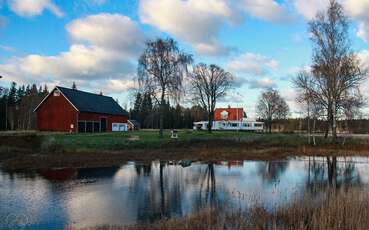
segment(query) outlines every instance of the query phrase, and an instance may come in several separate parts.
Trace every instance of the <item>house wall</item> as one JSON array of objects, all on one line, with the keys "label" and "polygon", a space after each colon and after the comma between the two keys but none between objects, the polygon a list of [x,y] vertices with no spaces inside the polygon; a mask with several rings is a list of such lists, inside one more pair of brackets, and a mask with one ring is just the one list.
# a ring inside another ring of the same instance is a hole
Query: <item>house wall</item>
[{"label": "house wall", "polygon": [[107,120],[107,132],[111,132],[112,130],[112,123],[127,123],[128,117],[129,116],[110,115],[101,114],[95,113],[80,113],[78,116],[78,120],[81,121],[95,121],[100,122],[101,117],[102,118],[106,118]]},{"label": "house wall", "polygon": [[[215,111],[214,116],[214,120],[216,121],[220,121],[224,120],[228,121],[237,120],[242,120],[243,116],[243,108],[217,108]],[[228,116],[227,119],[222,119],[221,113],[224,111],[226,111],[228,112]]]},{"label": "house wall", "polygon": [[[51,131],[68,132],[70,131],[75,132],[76,128],[77,112],[75,108],[67,101],[65,97],[61,94],[58,96],[54,96],[51,92],[51,94],[40,106],[37,110],[37,126],[40,131]],[[75,127],[71,130],[71,124]]]}]

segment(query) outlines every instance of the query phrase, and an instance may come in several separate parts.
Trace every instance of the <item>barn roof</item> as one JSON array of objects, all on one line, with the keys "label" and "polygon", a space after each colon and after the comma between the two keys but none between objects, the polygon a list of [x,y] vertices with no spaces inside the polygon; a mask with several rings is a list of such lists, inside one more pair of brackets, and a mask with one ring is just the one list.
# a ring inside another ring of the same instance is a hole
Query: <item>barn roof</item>
[{"label": "barn roof", "polygon": [[[123,115],[128,116],[128,114],[112,97],[96,94],[68,88],[56,86],[52,93],[55,89],[59,89],[60,91],[73,106],[80,112],[86,112],[106,114],[115,115]],[[35,112],[42,103],[42,101],[39,106],[35,108]]]}]

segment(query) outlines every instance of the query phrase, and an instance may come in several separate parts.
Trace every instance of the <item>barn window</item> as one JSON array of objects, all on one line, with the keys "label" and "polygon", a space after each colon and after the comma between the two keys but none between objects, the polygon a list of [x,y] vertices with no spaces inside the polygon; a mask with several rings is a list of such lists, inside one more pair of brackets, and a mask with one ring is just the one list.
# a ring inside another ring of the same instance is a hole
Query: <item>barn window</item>
[{"label": "barn window", "polygon": [[53,96],[60,96],[60,91],[59,90],[55,90],[53,93]]},{"label": "barn window", "polygon": [[79,121],[78,124],[78,131],[79,133],[83,133],[86,132],[86,122],[84,121]]},{"label": "barn window", "polygon": [[93,132],[100,132],[100,123],[98,122],[93,122]]},{"label": "barn window", "polygon": [[90,133],[93,132],[93,122],[87,121],[86,124],[86,132]]}]

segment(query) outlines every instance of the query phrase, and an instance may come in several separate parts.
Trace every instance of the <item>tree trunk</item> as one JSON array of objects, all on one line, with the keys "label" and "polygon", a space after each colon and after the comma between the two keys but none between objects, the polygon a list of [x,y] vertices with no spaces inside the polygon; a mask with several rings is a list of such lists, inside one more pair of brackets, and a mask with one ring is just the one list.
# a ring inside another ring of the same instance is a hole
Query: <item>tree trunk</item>
[{"label": "tree trunk", "polygon": [[316,118],[314,118],[313,123],[313,134],[314,132],[313,139],[313,143],[315,147],[316,144],[315,136],[316,126]]},{"label": "tree trunk", "polygon": [[308,143],[310,146],[311,140],[311,135],[310,120],[310,104],[308,100],[308,113],[307,120],[307,124],[308,128],[307,126],[308,136]]},{"label": "tree trunk", "polygon": [[331,111],[332,110],[328,109],[327,120],[326,124],[325,135],[325,136],[323,137],[328,138],[329,131],[331,120]]},{"label": "tree trunk", "polygon": [[162,138],[163,138],[164,121],[164,101],[165,103],[164,98],[165,96],[164,91],[161,96],[160,108],[159,121],[159,137]]},{"label": "tree trunk", "polygon": [[212,131],[213,116],[213,114],[214,113],[210,112],[208,114],[208,133],[211,133]]},{"label": "tree trunk", "polygon": [[332,110],[332,122],[331,120],[332,126],[332,136],[333,140],[335,140],[337,136],[337,123],[336,118],[337,120],[336,115],[336,105],[337,104],[333,103]]},{"label": "tree trunk", "polygon": [[268,127],[269,125],[269,133],[272,133],[272,120],[271,119],[267,122],[269,123]]}]

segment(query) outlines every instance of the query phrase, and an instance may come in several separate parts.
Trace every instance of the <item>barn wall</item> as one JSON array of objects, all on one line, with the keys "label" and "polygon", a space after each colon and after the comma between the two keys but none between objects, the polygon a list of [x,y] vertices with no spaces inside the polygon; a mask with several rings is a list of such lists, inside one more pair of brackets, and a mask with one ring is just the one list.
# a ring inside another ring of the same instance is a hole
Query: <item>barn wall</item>
[{"label": "barn wall", "polygon": [[112,131],[112,123],[127,123],[128,117],[128,116],[109,115],[93,113],[80,113],[78,116],[78,120],[83,121],[97,121],[99,122],[101,118],[106,118],[107,120],[107,131],[110,132]]},{"label": "barn wall", "polygon": [[[40,106],[37,111],[37,126],[40,131],[52,131],[67,132],[71,131],[75,132],[76,128],[76,124],[77,112],[75,108],[67,101],[65,97],[61,95],[59,96],[54,96],[52,93]],[[72,123],[74,126],[73,130],[69,129]]]}]

